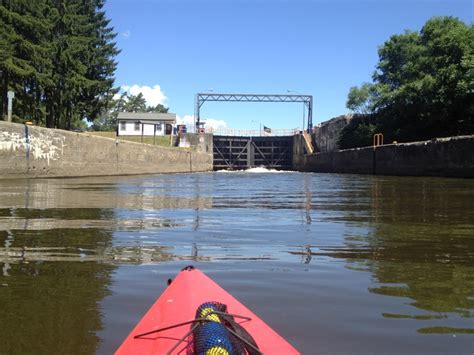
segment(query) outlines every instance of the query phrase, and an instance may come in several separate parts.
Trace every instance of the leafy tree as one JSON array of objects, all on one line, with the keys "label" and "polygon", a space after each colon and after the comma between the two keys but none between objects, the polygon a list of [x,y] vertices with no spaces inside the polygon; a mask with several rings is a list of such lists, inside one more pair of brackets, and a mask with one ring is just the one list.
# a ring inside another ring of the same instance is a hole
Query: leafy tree
[{"label": "leafy tree", "polygon": [[469,133],[469,121],[472,125],[472,96],[469,92],[472,87],[472,76],[469,72],[469,62],[474,56],[474,34],[472,26],[468,27],[463,22],[451,17],[434,17],[426,23],[419,34],[410,32],[400,35],[394,36],[379,49],[380,60],[374,77],[375,81],[386,87],[386,92],[379,103],[381,128],[396,126],[400,140],[425,139],[456,134],[460,131]]},{"label": "leafy tree", "polygon": [[364,84],[359,88],[351,88],[348,97],[348,107],[354,111],[373,114],[377,132],[383,132],[387,140],[409,141],[461,134],[474,134],[474,27],[452,17],[435,17],[427,21],[419,33],[407,31],[403,34],[394,35],[379,48],[379,61],[373,77],[374,84]]},{"label": "leafy tree", "polygon": [[359,114],[368,114],[372,112],[374,108],[374,103],[376,99],[376,85],[369,83],[364,83],[359,87],[351,87],[348,96],[346,107],[352,111]]},{"label": "leafy tree", "polygon": [[125,112],[146,112],[147,107],[145,98],[144,97],[142,93],[137,94],[139,95],[133,96],[134,95],[128,96],[127,102],[125,106]]},{"label": "leafy tree", "polygon": [[169,109],[169,108],[161,104],[157,104],[156,106],[148,106],[146,110],[146,112],[163,113],[168,113]]}]

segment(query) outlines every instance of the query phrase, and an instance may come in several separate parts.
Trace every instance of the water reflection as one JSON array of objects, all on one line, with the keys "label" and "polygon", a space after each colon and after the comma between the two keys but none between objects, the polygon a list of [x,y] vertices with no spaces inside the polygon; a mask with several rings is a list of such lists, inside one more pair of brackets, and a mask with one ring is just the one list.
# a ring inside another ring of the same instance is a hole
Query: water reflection
[{"label": "water reflection", "polygon": [[[268,174],[222,173],[166,175],[138,177],[39,180],[0,182],[0,304],[7,304],[0,311],[3,326],[0,338],[0,352],[11,353],[16,343],[22,343],[21,352],[75,352],[73,347],[83,342],[87,353],[93,352],[101,340],[95,334],[103,327],[101,310],[97,304],[109,293],[114,275],[129,266],[139,271],[146,264],[163,266],[175,262],[201,263],[235,271],[240,269],[245,278],[235,282],[261,287],[262,297],[255,302],[262,308],[269,304],[267,291],[272,289],[269,281],[256,277],[269,268],[277,283],[280,278],[293,285],[287,292],[287,298],[297,290],[301,297],[288,311],[303,316],[300,309],[313,309],[315,299],[321,302],[330,297],[335,310],[324,322],[334,322],[333,329],[359,329],[362,320],[372,317],[363,330],[374,338],[383,337],[376,329],[390,328],[399,322],[410,322],[419,333],[471,333],[474,302],[474,182],[470,180],[407,178],[288,173]],[[380,308],[357,306],[371,297],[383,301]],[[145,285],[156,281],[137,271],[132,280]],[[52,343],[62,327],[72,327],[67,332],[70,338]],[[315,325],[313,317],[297,330],[301,333]],[[333,268],[329,283],[320,283],[328,268]],[[367,282],[351,283],[354,273]],[[347,314],[357,320],[347,328]],[[52,324],[55,313],[60,313],[59,324]],[[108,311],[120,314],[122,304]],[[126,302],[137,295],[127,295]]]},{"label": "water reflection", "polygon": [[312,220],[311,213],[312,207],[312,203],[311,182],[311,175],[304,175],[303,182],[304,180],[304,186],[305,202],[304,207],[306,224],[311,226]]},{"label": "water reflection", "polygon": [[[471,182],[445,179],[414,179],[407,181],[403,179],[375,177],[368,186],[367,195],[371,196],[369,230],[366,234],[345,235],[342,247],[322,247],[312,255],[322,255],[346,260],[349,268],[371,272],[374,286],[369,288],[369,292],[380,295],[410,298],[410,304],[419,310],[430,313],[419,314],[413,308],[413,314],[397,313],[395,309],[382,313],[384,317],[392,319],[439,320],[437,324],[449,323],[453,318],[473,318],[474,296],[474,191],[464,186],[470,186]],[[417,329],[422,333],[473,333],[474,329],[439,325]],[[361,225],[360,216],[353,216],[351,212],[346,214],[346,220],[357,225]],[[360,200],[356,194],[348,193],[348,204],[356,204]]]},{"label": "water reflection", "polygon": [[[101,315],[97,305],[108,293],[112,272],[115,268],[112,264],[83,261],[88,259],[91,251],[103,248],[111,243],[113,233],[92,229],[73,234],[62,231],[49,231],[41,235],[24,231],[0,231],[0,243],[4,246],[0,250],[0,263],[1,267],[0,282],[0,317],[2,324],[0,335],[1,352],[6,354],[23,353],[77,353],[79,348],[82,353],[94,353],[100,341],[94,333],[102,328]],[[57,247],[62,244],[66,246]]]},{"label": "water reflection", "polygon": [[165,185],[159,181],[149,181],[145,178],[119,177],[100,177],[102,178],[62,179],[13,180],[1,181],[2,189],[0,193],[0,209],[14,209],[18,208],[42,210],[61,209],[126,209],[153,210],[171,208],[210,208],[213,200],[209,197],[194,198],[189,192],[194,191],[194,185],[178,186],[180,181],[167,181]]},{"label": "water reflection", "polygon": [[[91,224],[113,220],[115,215],[112,209],[92,208],[76,208],[66,209],[58,208],[67,198],[57,187],[57,181],[45,180],[41,182],[30,180],[3,182],[0,197],[0,261],[1,268],[0,281],[0,318],[3,324],[0,334],[0,352],[8,354],[19,353],[94,353],[101,342],[95,333],[102,328],[102,318],[97,303],[108,294],[112,273],[115,267],[112,263],[86,262],[94,259],[94,255],[111,247],[113,233],[109,230],[91,226]],[[69,200],[69,206],[79,205],[84,196],[76,196],[77,201]]]},{"label": "water reflection", "polygon": [[0,335],[1,352],[7,354],[48,353],[94,353],[99,344],[99,340],[95,333],[102,328],[101,315],[96,303],[107,295],[111,280],[110,275],[114,268],[112,265],[92,263],[23,262],[18,264],[10,264],[8,272],[0,276],[0,301],[2,305],[0,309],[0,317],[2,324]]}]

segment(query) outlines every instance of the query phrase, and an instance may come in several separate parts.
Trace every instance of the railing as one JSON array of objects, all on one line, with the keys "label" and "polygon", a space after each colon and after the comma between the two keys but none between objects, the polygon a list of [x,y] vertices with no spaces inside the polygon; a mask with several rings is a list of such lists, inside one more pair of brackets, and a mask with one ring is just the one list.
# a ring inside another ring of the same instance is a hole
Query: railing
[{"label": "railing", "polygon": [[222,136],[255,136],[291,136],[295,135],[300,134],[301,130],[299,129],[273,129],[269,132],[263,129],[259,130],[249,130],[227,129],[214,129],[210,128],[205,131],[211,133],[215,135]]},{"label": "railing", "polygon": [[378,134],[374,134],[373,139],[373,148],[375,151],[376,147],[383,145],[383,134],[381,133],[376,133]]}]

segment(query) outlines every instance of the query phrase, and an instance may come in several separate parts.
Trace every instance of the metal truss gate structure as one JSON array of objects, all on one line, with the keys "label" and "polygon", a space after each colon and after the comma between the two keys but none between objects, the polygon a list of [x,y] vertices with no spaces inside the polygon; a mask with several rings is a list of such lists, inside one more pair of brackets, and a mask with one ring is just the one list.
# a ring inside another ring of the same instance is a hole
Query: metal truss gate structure
[{"label": "metal truss gate structure", "polygon": [[240,170],[249,168],[262,166],[268,168],[283,170],[293,170],[293,136],[255,137],[213,136],[213,140],[214,170],[220,170],[224,169],[233,170]]},{"label": "metal truss gate structure", "polygon": [[203,104],[208,101],[221,102],[297,102],[301,102],[307,110],[307,132],[311,134],[313,127],[312,123],[313,107],[313,95],[291,94],[248,94],[202,93],[197,93],[195,100],[195,107],[196,131],[201,128],[201,124],[200,111]]}]

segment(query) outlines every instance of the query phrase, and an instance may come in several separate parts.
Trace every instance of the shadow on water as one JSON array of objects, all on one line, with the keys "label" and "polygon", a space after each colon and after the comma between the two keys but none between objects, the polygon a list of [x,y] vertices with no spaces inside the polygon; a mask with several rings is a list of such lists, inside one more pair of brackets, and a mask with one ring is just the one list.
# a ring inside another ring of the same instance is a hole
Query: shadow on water
[{"label": "shadow on water", "polygon": [[96,228],[71,229],[66,227],[69,223],[77,220],[88,221],[101,221],[115,218],[111,209],[89,208],[75,208],[69,209],[30,208],[38,204],[33,195],[38,193],[38,189],[42,189],[46,196],[40,194],[42,200],[57,201],[65,197],[43,188],[41,184],[24,181],[15,184],[7,197],[0,196],[2,203],[7,199],[16,199],[12,208],[0,208],[0,316],[2,327],[0,334],[0,352],[6,354],[51,354],[94,353],[100,344],[100,339],[95,333],[102,329],[102,316],[98,304],[104,297],[108,295],[113,273],[116,268],[112,263],[96,262],[83,262],[88,259],[88,254],[95,254],[97,250],[106,250],[112,246],[112,231]]},{"label": "shadow on water", "polygon": [[114,266],[109,264],[74,262],[61,263],[57,262],[25,262],[16,264],[3,264],[3,274],[0,278],[0,301],[3,305],[0,309],[0,316],[3,325],[0,334],[2,353],[9,354],[51,354],[94,353],[98,346],[100,339],[94,334],[102,328],[101,314],[97,304],[107,295]]},{"label": "shadow on water", "polygon": [[[0,232],[0,243],[9,250],[10,255],[0,254],[0,317],[3,326],[0,335],[1,352],[6,354],[33,353],[94,353],[99,343],[99,338],[94,333],[102,328],[101,313],[97,303],[107,295],[115,265],[106,263],[74,261],[75,253],[67,253],[58,246],[63,244],[70,248],[92,249],[101,248],[110,244],[113,233],[101,230],[90,229],[81,231],[61,230],[46,231],[42,233],[27,231],[16,231]],[[15,256],[15,248],[23,249]]]}]

